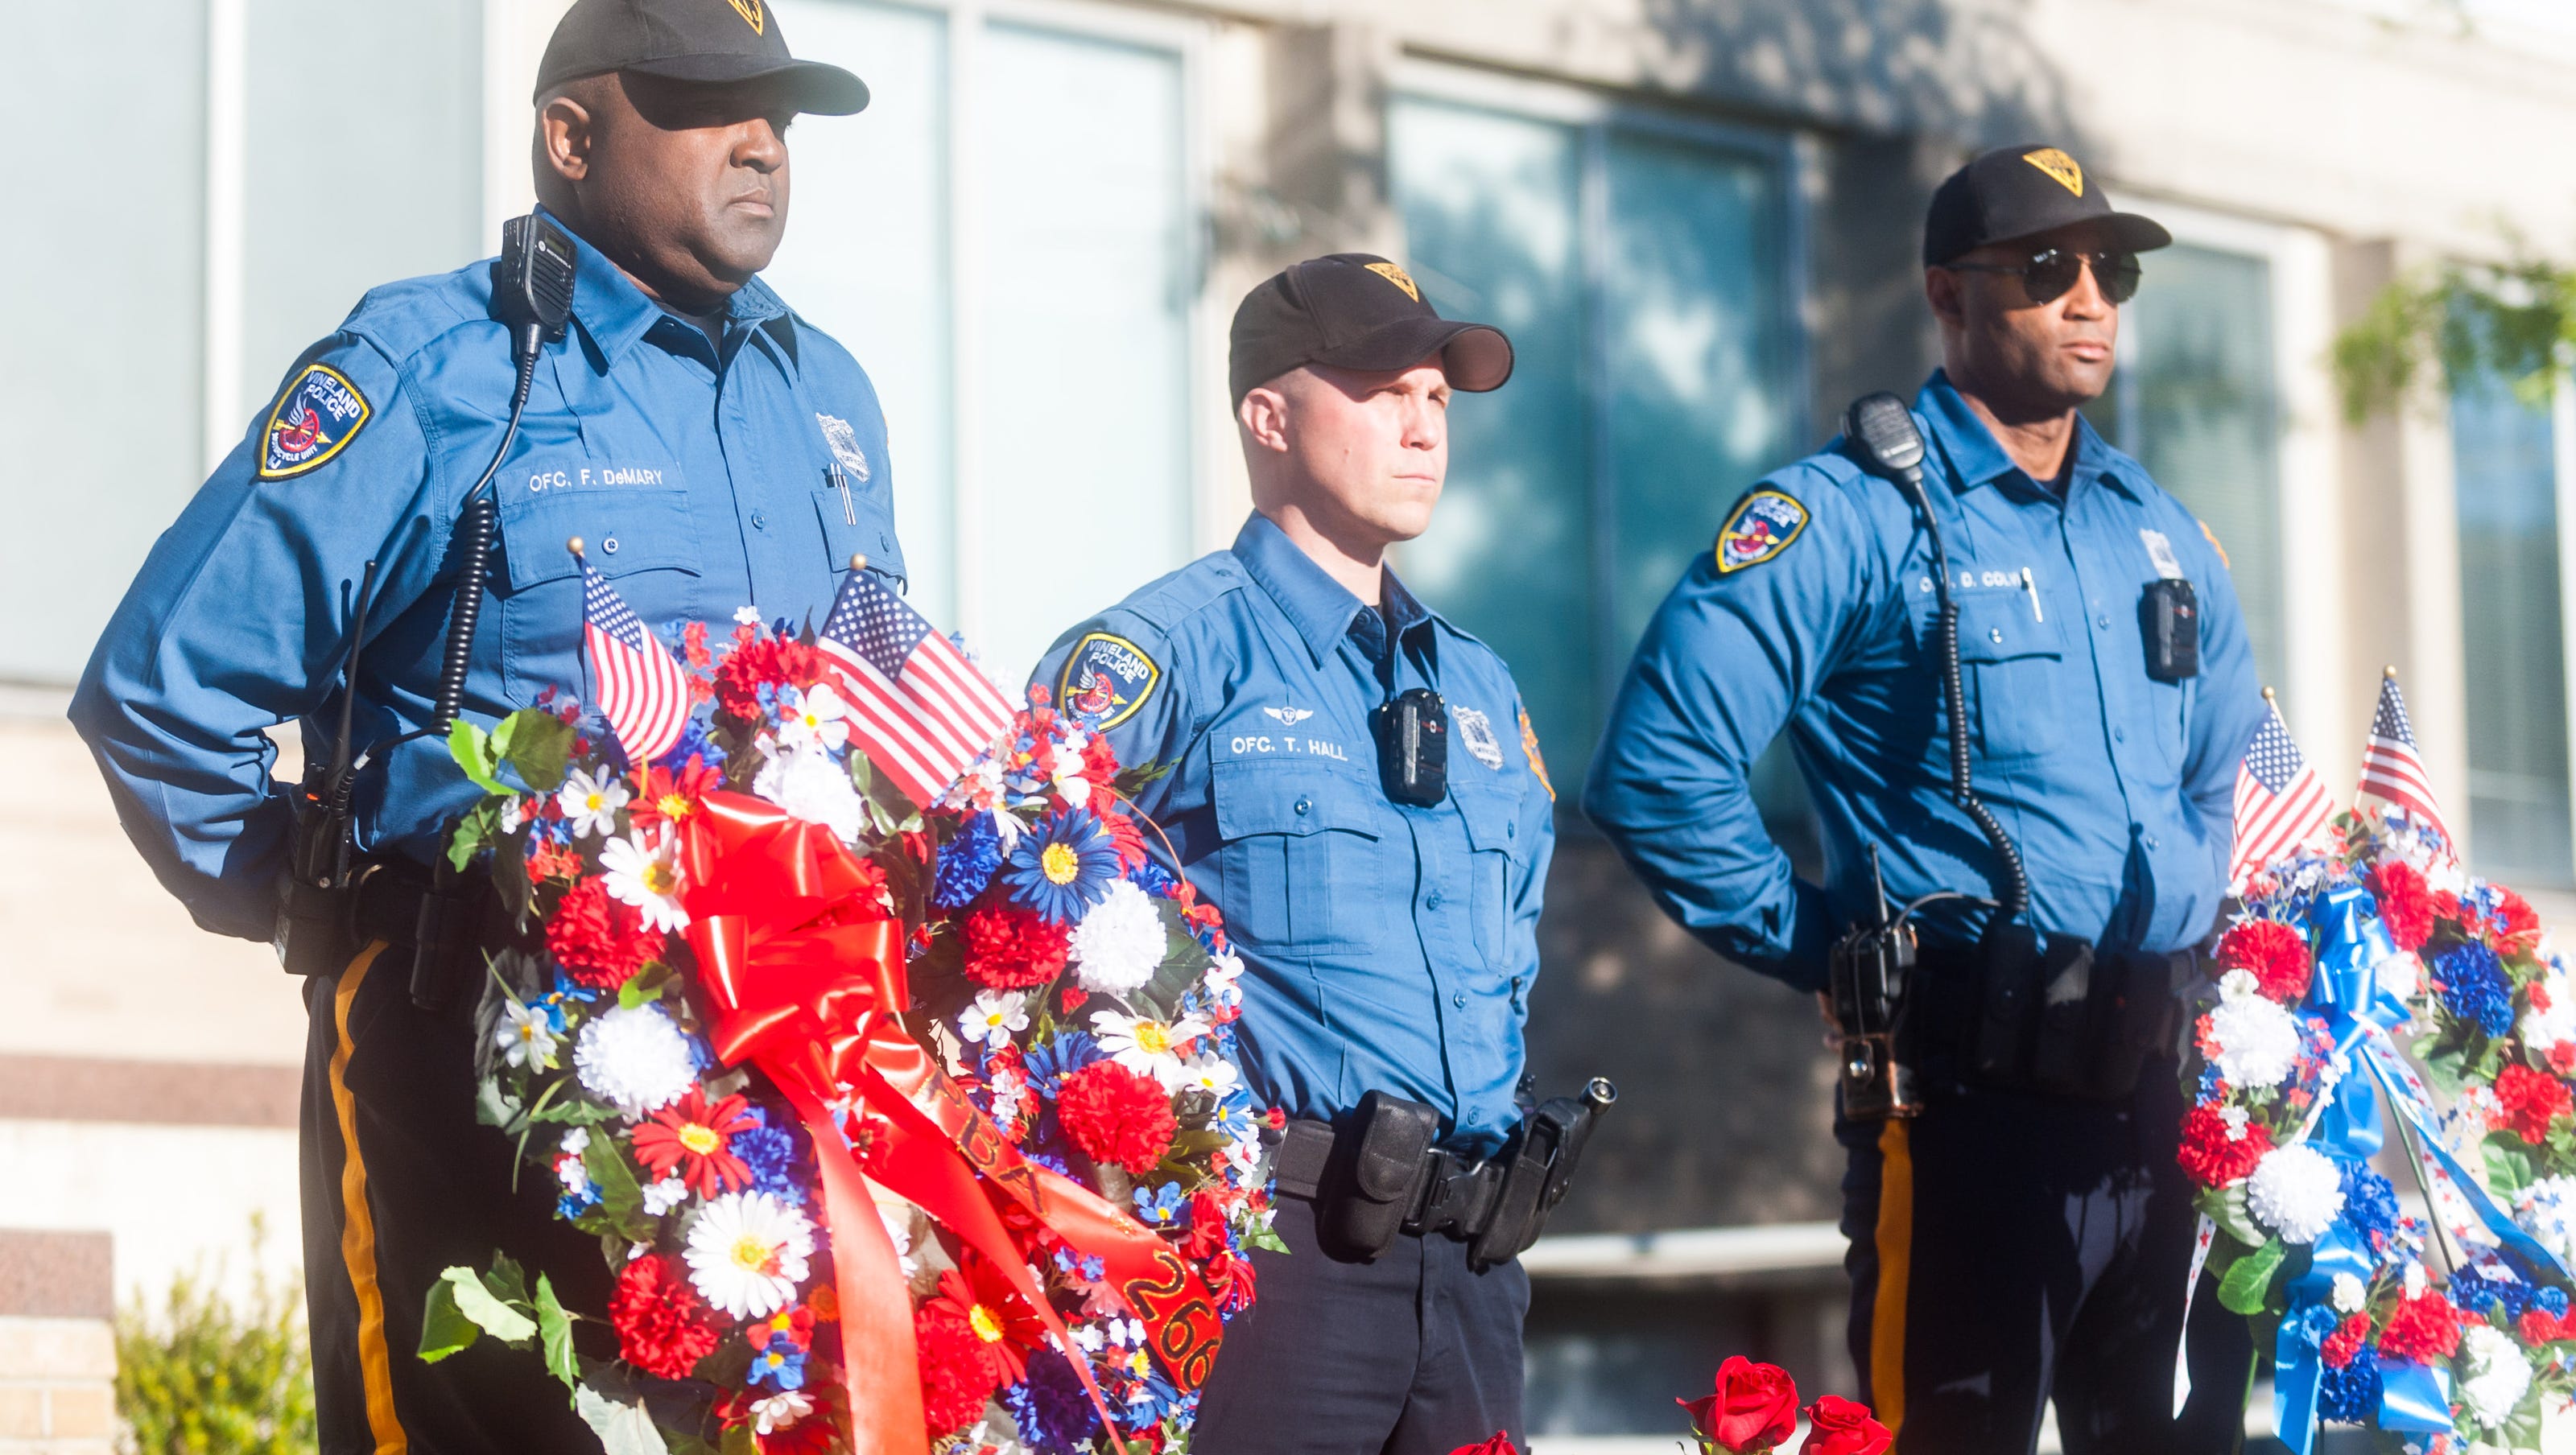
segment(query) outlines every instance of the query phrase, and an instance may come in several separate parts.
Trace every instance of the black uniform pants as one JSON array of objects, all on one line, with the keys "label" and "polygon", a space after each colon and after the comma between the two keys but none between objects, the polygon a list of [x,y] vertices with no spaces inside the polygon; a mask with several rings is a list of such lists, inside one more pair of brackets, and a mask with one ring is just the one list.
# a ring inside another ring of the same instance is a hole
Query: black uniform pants
[{"label": "black uniform pants", "polygon": [[472,987],[459,991],[460,1004],[436,1015],[416,1008],[409,995],[410,952],[379,946],[361,953],[340,975],[307,983],[310,1024],[300,1134],[301,1209],[321,1455],[453,1455],[598,1450],[597,1438],[570,1412],[568,1392],[544,1370],[539,1355],[485,1341],[434,1366],[417,1357],[426,1290],[449,1265],[485,1268],[497,1249],[548,1275],[568,1306],[595,1313],[605,1308],[610,1278],[597,1242],[552,1219],[552,1180],[530,1168],[512,1191],[513,1147],[499,1132],[474,1120]]},{"label": "black uniform pants", "polygon": [[1318,1245],[1313,1203],[1285,1195],[1277,1201],[1276,1229],[1290,1254],[1255,1252],[1258,1301],[1230,1323],[1201,1399],[1192,1445],[1193,1455],[1441,1455],[1504,1431],[1524,1449],[1522,1328],[1529,1302],[1529,1280],[1516,1260],[1477,1274],[1468,1267],[1466,1245],[1447,1236],[1402,1234],[1372,1263],[1338,1257]]},{"label": "black uniform pants", "polygon": [[2183,1288],[2196,1221],[2189,1182],[2174,1160],[2183,1105],[2172,1060],[2150,1060],[2130,1101],[2116,1102],[1971,1090],[1936,1095],[1914,1120],[1836,1125],[1848,1154],[1843,1221],[1853,1293],[1849,1341],[1865,1396],[1896,1434],[1900,1455],[2030,1455],[2052,1394],[2067,1455],[2204,1455],[2237,1450],[2253,1350],[2245,1321],[2219,1307],[2207,1275],[2191,1309],[2192,1400],[2178,1422],[2172,1415],[2174,1360],[2183,1320]]}]

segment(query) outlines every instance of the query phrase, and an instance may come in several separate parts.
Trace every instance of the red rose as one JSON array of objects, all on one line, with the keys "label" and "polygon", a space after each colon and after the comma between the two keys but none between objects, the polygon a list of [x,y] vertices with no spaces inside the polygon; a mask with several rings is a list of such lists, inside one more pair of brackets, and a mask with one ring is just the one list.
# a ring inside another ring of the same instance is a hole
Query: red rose
[{"label": "red rose", "polygon": [[2502,1122],[2528,1143],[2538,1144],[2546,1140],[2552,1120],[2571,1111],[2570,1089],[2555,1077],[2514,1062],[2502,1067],[2493,1088],[2505,1114]]},{"label": "red rose", "polygon": [[1067,1135],[1083,1153],[1097,1162],[1115,1163],[1134,1175],[1143,1175],[1160,1161],[1178,1131],[1168,1095],[1155,1080],[1106,1059],[1079,1070],[1061,1081],[1056,1111]]},{"label": "red rose", "polygon": [[2367,885],[2377,901],[2382,920],[2397,948],[2410,952],[2419,951],[2431,936],[2435,910],[2426,880],[2417,870],[2399,860],[2384,860],[2371,871]]},{"label": "red rose", "polygon": [[1713,1394],[1697,1401],[1676,1401],[1689,1411],[1696,1432],[1722,1449],[1740,1455],[1771,1450],[1793,1434],[1799,1407],[1792,1376],[1778,1367],[1730,1355],[1715,1374]]},{"label": "red rose", "polygon": [[658,1378],[687,1379],[696,1364],[715,1349],[719,1336],[709,1321],[710,1310],[684,1276],[661,1254],[651,1254],[629,1262],[619,1275],[609,1306],[610,1321],[619,1339],[621,1355],[628,1362]]},{"label": "red rose", "polygon": [[2217,1107],[2203,1104],[2194,1106],[2186,1116],[2176,1161],[2197,1181],[2208,1187],[2225,1187],[2250,1176],[2257,1162],[2275,1146],[2266,1127],[2249,1121],[2240,1133],[2233,1132]]},{"label": "red rose", "polygon": [[2340,1369],[2349,1365],[2367,1341],[2371,1321],[2366,1313],[2354,1313],[2346,1318],[2320,1345],[2321,1358],[2326,1367]]},{"label": "red rose", "polygon": [[2282,1004],[2294,1004],[2306,996],[2311,980],[2311,959],[2304,937],[2286,925],[2271,920],[2252,920],[2230,929],[2217,946],[2216,957],[2226,969],[2244,969],[2255,976],[2262,994]]},{"label": "red rose", "polygon": [[664,951],[664,933],[646,926],[636,908],[610,898],[601,880],[594,878],[578,882],[562,896],[545,926],[549,952],[570,978],[581,985],[603,989],[615,989]]},{"label": "red rose", "polygon": [[1800,1455],[1882,1455],[1891,1447],[1893,1433],[1874,1418],[1868,1406],[1827,1394],[1819,1399],[1805,1411],[1811,1428],[1800,1448]]},{"label": "red rose", "polygon": [[2391,1316],[2379,1343],[2382,1358],[2423,1362],[2452,1356],[2460,1342],[2459,1314],[2439,1292],[2430,1291],[2401,1301]]},{"label": "red rose", "polygon": [[1048,984],[1060,974],[1066,964],[1071,928],[1051,923],[1035,913],[995,899],[970,910],[963,918],[964,950],[963,971],[971,980],[996,989],[1025,989]]},{"label": "red rose", "polygon": [[1457,1447],[1449,1455],[1518,1455],[1517,1451],[1505,1432],[1498,1431],[1488,1439],[1473,1445]]}]

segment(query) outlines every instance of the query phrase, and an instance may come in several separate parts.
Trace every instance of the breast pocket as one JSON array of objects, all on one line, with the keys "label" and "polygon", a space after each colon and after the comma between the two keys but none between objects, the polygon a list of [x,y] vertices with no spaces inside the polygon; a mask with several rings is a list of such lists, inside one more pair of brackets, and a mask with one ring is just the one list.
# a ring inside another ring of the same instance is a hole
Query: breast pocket
[{"label": "breast pocket", "polygon": [[889,511],[881,497],[882,487],[872,482],[849,478],[846,489],[831,485],[814,492],[813,500],[833,571],[849,568],[853,556],[865,556],[870,566],[884,574],[900,578],[905,574]]},{"label": "breast pocket", "polygon": [[694,587],[702,566],[685,489],[670,487],[610,487],[504,494],[499,522],[505,689],[514,701],[528,701],[542,686],[576,686],[532,680],[526,674],[578,641],[583,617],[579,565],[567,543],[580,537],[589,563],[613,582],[628,605],[649,629],[696,614]]},{"label": "breast pocket", "polygon": [[[1301,764],[1266,761],[1217,763],[1210,782],[1219,836],[1220,875],[1229,930],[1258,950],[1288,951],[1361,944],[1370,938],[1388,886],[1379,879],[1379,836],[1375,810],[1356,778]],[[1391,892],[1409,894],[1410,880]]]},{"label": "breast pocket", "polygon": [[2054,749],[2063,738],[2065,719],[2074,708],[2063,699],[2064,647],[2055,621],[2035,619],[2027,594],[1998,590],[1959,594],[1959,650],[1980,753],[1988,761],[2007,762],[2025,759]]},{"label": "breast pocket", "polygon": [[1517,832],[1522,804],[1518,795],[1452,784],[1452,794],[1463,818],[1470,847],[1471,907],[1475,947],[1487,966],[1499,972],[1505,968],[1511,952],[1509,938],[1513,887],[1527,851]]}]

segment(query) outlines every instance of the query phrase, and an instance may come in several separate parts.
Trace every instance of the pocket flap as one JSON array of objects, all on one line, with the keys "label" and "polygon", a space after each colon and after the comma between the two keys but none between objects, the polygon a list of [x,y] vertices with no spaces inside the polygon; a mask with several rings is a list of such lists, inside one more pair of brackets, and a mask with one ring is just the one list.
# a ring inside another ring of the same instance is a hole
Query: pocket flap
[{"label": "pocket flap", "polygon": [[1374,820],[1360,796],[1363,788],[1355,777],[1317,766],[1278,759],[1219,761],[1214,766],[1210,787],[1220,837],[1229,840],[1258,835],[1306,835],[1325,830],[1338,830],[1375,838]]},{"label": "pocket flap", "polygon": [[1521,803],[1515,796],[1505,792],[1470,788],[1453,778],[1450,791],[1460,810],[1471,847],[1479,851],[1503,851],[1518,857],[1523,849],[1516,836]]},{"label": "pocket flap", "polygon": [[578,565],[566,544],[573,537],[582,537],[589,562],[605,576],[614,577],[651,569],[675,569],[699,575],[699,558],[684,488],[619,487],[559,490],[504,499],[499,525],[510,589],[514,592],[578,574]]},{"label": "pocket flap", "polygon": [[2063,645],[2056,619],[2036,619],[2031,596],[2025,591],[1998,588],[1958,593],[1955,598],[1959,609],[1959,646],[1961,661],[1990,663],[2035,656],[2061,657]]}]

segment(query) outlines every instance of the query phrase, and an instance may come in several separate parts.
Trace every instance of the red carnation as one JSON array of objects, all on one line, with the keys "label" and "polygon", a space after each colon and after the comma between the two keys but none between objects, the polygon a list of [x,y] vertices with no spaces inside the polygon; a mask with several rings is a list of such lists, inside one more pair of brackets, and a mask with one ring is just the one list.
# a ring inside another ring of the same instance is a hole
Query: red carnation
[{"label": "red carnation", "polygon": [[1158,1164],[1178,1131],[1168,1096],[1156,1080],[1106,1059],[1084,1068],[1061,1081],[1057,1110],[1063,1128],[1077,1147],[1096,1162],[1114,1163],[1139,1176]]},{"label": "red carnation", "polygon": [[915,1311],[914,1325],[926,1426],[935,1438],[957,1432],[980,1418],[991,1396],[1000,1387],[999,1372],[985,1356],[983,1342],[953,1304],[936,1299]]},{"label": "red carnation", "polygon": [[2504,1111],[2502,1122],[2528,1143],[2537,1144],[2545,1141],[2552,1120],[2571,1112],[2570,1088],[2553,1076],[2532,1069],[2518,1062],[2502,1067],[2493,1088]]},{"label": "red carnation", "polygon": [[2368,1314],[2358,1312],[2348,1316],[2320,1345],[2321,1360],[2327,1368],[2341,1369],[2349,1365],[2367,1341],[2370,1325]]},{"label": "red carnation", "polygon": [[2304,937],[2288,926],[2275,921],[2255,919],[2229,930],[2217,946],[2217,960],[2228,969],[2243,969],[2256,976],[2261,994],[2283,1004],[2294,1004],[2306,996],[2311,980],[2311,960]]},{"label": "red carnation", "polygon": [[2250,1176],[2262,1156],[2274,1148],[2268,1129],[2249,1120],[2240,1133],[2234,1131],[2216,1106],[2203,1104],[2194,1106],[2185,1118],[2177,1161],[2195,1180],[2209,1187],[2225,1187]]},{"label": "red carnation", "polygon": [[2564,1320],[2544,1308],[2535,1306],[2526,1310],[2516,1323],[2516,1332],[2527,1346],[2537,1349],[2546,1344],[2563,1340],[2570,1335]]},{"label": "red carnation", "polygon": [[2432,935],[2435,908],[2425,878],[2414,868],[2399,860],[2384,860],[2371,871],[2368,886],[2377,901],[2382,920],[2397,948],[2410,952],[2419,951]]},{"label": "red carnation", "polygon": [[963,919],[965,974],[980,984],[997,989],[1024,989],[1048,984],[1060,974],[1066,964],[1071,928],[1051,923],[1034,912],[995,899],[970,910]]},{"label": "red carnation", "polygon": [[1883,1455],[1892,1445],[1893,1433],[1874,1418],[1868,1406],[1826,1394],[1806,1410],[1811,1430],[1800,1448],[1800,1455]]},{"label": "red carnation", "polygon": [[1105,734],[1095,732],[1087,738],[1081,754],[1083,776],[1094,784],[1104,787],[1110,786],[1121,769],[1114,749]]},{"label": "red carnation", "polygon": [[709,1319],[710,1310],[685,1277],[663,1254],[649,1254],[628,1263],[620,1273],[609,1303],[610,1321],[618,1337],[623,1359],[657,1378],[687,1379],[696,1364],[714,1350],[719,1338]]},{"label": "red carnation", "polygon": [[2399,1302],[2379,1343],[2383,1359],[2424,1362],[2452,1356],[2460,1342],[2459,1313],[2440,1293],[2430,1290]]},{"label": "red carnation", "polygon": [[563,895],[545,925],[549,951],[568,976],[581,985],[605,989],[619,986],[664,951],[664,933],[647,927],[635,907],[611,899],[599,878],[581,881]]},{"label": "red carnation", "polygon": [[2535,946],[2541,933],[2541,928],[2536,911],[2521,895],[2509,889],[2499,889],[2499,902],[2496,915],[2501,930],[2494,946],[2501,952],[2527,951]]},{"label": "red carnation", "polygon": [[1731,1355],[1717,1370],[1712,1394],[1697,1401],[1682,1401],[1698,1434],[1728,1452],[1762,1452],[1771,1450],[1793,1434],[1798,1413],[1797,1393],[1791,1375],[1778,1367]]},{"label": "red carnation", "polygon": [[787,638],[769,638],[737,646],[715,670],[716,690],[721,709],[735,717],[756,722],[765,716],[759,700],[759,687],[789,685],[802,689],[819,680],[824,664],[818,649]]}]

